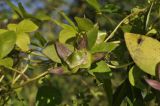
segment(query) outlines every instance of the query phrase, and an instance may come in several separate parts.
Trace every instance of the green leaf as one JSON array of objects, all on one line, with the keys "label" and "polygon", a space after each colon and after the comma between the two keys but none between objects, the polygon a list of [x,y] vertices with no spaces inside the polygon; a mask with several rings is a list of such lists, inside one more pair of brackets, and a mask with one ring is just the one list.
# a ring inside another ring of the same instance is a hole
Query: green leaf
[{"label": "green leaf", "polygon": [[89,68],[91,63],[91,54],[85,50],[78,50],[74,52],[73,52],[67,59],[66,61],[70,68],[72,69],[77,67],[82,68]]},{"label": "green leaf", "polygon": [[18,33],[17,36],[16,44],[23,52],[24,50],[24,52],[29,50],[30,38],[28,34],[24,33]]},{"label": "green leaf", "polygon": [[88,45],[88,49],[91,49],[95,44],[97,39],[98,31],[98,27],[95,27],[93,28],[87,32],[87,37]]},{"label": "green leaf", "polygon": [[16,36],[15,32],[11,31],[6,31],[8,32],[0,33],[0,59],[6,56],[11,52],[14,47],[16,40]]},{"label": "green leaf", "polygon": [[99,30],[96,42],[96,44],[100,44],[100,43],[104,42],[105,39],[107,34],[105,33],[107,32],[100,32]]},{"label": "green leaf", "polygon": [[160,62],[160,42],[157,40],[150,37],[149,37],[142,35],[130,33],[125,33],[125,38],[126,44],[132,58],[138,67],[144,71],[145,72],[151,75],[154,75],[155,76],[156,65]]},{"label": "green leaf", "polygon": [[16,33],[17,25],[18,24],[8,24],[7,26],[8,30],[13,31],[15,31]]},{"label": "green leaf", "polygon": [[0,34],[2,34],[6,32],[8,32],[8,30],[4,29],[0,29]]},{"label": "green leaf", "polygon": [[125,25],[121,26],[122,31],[125,32],[130,32],[132,28],[132,26],[130,25]]},{"label": "green leaf", "polygon": [[86,0],[88,4],[94,8],[98,11],[100,11],[101,6],[100,5],[97,0]]},{"label": "green leaf", "polygon": [[91,20],[90,20],[86,18],[75,17],[75,19],[78,25],[79,30],[82,31],[87,31],[91,30],[94,26],[94,25]]},{"label": "green leaf", "polygon": [[150,29],[152,30],[148,31],[146,35],[148,36],[152,36],[156,34],[157,34],[157,30],[155,29]]},{"label": "green leaf", "polygon": [[11,67],[13,66],[13,59],[11,58],[3,58],[5,59],[0,59],[0,66]]},{"label": "green leaf", "polygon": [[93,47],[91,50],[91,53],[101,52],[105,52],[109,53],[116,48],[119,44],[111,43],[113,42],[109,42],[107,43],[103,42],[94,46]]},{"label": "green leaf", "polygon": [[41,13],[37,14],[36,14],[35,18],[40,20],[43,21],[48,21],[52,20],[52,18],[44,13],[39,12]]},{"label": "green leaf", "polygon": [[59,63],[61,63],[61,61],[57,53],[54,45],[52,44],[53,45],[48,45],[48,46],[44,48],[42,52],[49,58],[53,61]]},{"label": "green leaf", "polygon": [[47,42],[47,40],[38,32],[37,31],[34,35],[35,39],[31,42],[33,43],[33,41],[37,41],[36,44],[41,47],[43,47]]},{"label": "green leaf", "polygon": [[133,104],[131,100],[129,99],[131,98],[126,97],[127,103],[130,105],[128,106],[133,106]]},{"label": "green leaf", "polygon": [[24,20],[20,22],[17,26],[17,31],[18,33],[27,32],[32,32],[37,30],[38,28],[38,26],[30,20],[28,19],[24,19]]},{"label": "green leaf", "polygon": [[96,72],[97,73],[101,73],[110,72],[111,70],[107,65],[105,61],[99,61],[101,62],[97,62],[96,65],[97,65],[96,68],[95,68],[89,71],[92,73]]},{"label": "green leaf", "polygon": [[144,72],[137,67],[138,66],[133,66],[130,70],[128,75],[130,76],[128,77],[131,85],[134,86],[135,86],[141,89],[144,89],[145,87],[142,81],[141,80],[144,75]]},{"label": "green leaf", "polygon": [[59,42],[64,43],[69,39],[76,36],[77,31],[71,26],[69,26],[67,27],[60,32],[59,37]]},{"label": "green leaf", "polygon": [[68,22],[74,29],[78,29],[77,28],[74,23],[64,12],[60,12],[60,13]]},{"label": "green leaf", "polygon": [[7,4],[11,7],[12,10],[15,10],[13,11],[21,17],[23,16],[23,15],[20,9],[16,6],[9,0],[6,0]]}]

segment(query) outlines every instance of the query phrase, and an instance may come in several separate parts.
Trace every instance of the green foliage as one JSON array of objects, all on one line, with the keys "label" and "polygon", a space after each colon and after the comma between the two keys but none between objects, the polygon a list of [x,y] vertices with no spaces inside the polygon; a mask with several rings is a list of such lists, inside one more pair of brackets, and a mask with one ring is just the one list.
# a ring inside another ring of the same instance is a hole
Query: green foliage
[{"label": "green foliage", "polygon": [[42,52],[49,58],[53,61],[58,63],[62,63],[61,62],[60,58],[59,58],[54,45],[49,45],[45,47]]},{"label": "green foliage", "polygon": [[13,49],[16,42],[16,36],[15,32],[11,31],[7,31],[3,30],[3,32],[1,29],[0,36],[0,57],[1,59],[8,55],[12,50]]},{"label": "green foliage", "polygon": [[30,32],[36,31],[38,28],[39,27],[30,20],[26,19],[22,21],[18,24],[16,30],[17,28],[16,32],[17,30],[17,33]]},{"label": "green foliage", "polygon": [[[160,43],[159,16],[160,2],[157,0],[150,1],[132,9],[130,7],[131,4],[127,4],[127,1],[117,2],[116,3],[110,0],[105,2],[101,0],[86,0],[86,2],[74,1],[78,4],[75,6],[71,6],[72,10],[67,14],[64,12],[55,13],[56,11],[52,10],[50,5],[58,3],[61,1],[53,2],[52,0],[42,1],[46,6],[44,4],[44,10],[35,11],[33,15],[27,12],[21,2],[16,5],[9,0],[5,0],[14,12],[11,17],[4,18],[1,19],[2,25],[0,31],[0,95],[0,105],[14,105],[19,106],[23,105],[38,106],[115,106],[149,106],[160,105],[160,98],[159,94],[160,86]],[[59,10],[55,6],[54,10]]]},{"label": "green foliage", "polygon": [[87,31],[91,30],[94,26],[95,25],[91,22],[92,21],[86,18],[75,17],[76,22],[80,31]]},{"label": "green foliage", "polygon": [[87,37],[88,45],[88,49],[91,49],[94,45],[96,42],[98,34],[98,27],[95,27],[93,28],[87,32]]}]

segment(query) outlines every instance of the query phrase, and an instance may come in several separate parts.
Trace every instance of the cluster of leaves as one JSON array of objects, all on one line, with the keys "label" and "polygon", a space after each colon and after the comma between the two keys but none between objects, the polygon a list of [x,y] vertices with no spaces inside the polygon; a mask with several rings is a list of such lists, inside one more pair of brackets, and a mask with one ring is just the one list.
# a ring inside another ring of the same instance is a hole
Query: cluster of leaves
[{"label": "cluster of leaves", "polygon": [[[18,23],[9,23],[6,29],[0,29],[0,82],[0,95],[1,93],[0,101],[1,105],[9,103],[12,104],[12,97],[16,98],[16,90],[23,87],[31,82],[41,79],[40,86],[37,93],[37,105],[41,106],[46,105],[57,105],[61,104],[62,95],[58,88],[45,83],[51,76],[46,76],[49,78],[42,78],[48,74],[53,75],[57,75],[66,76],[87,74],[87,77],[90,77],[95,80],[98,85],[103,87],[108,100],[106,101],[108,106],[118,106],[128,104],[126,105],[133,106],[151,104],[159,104],[160,98],[159,94],[160,86],[159,78],[160,80],[160,45],[157,25],[152,24],[150,16],[155,16],[155,13],[152,14],[153,7],[158,8],[159,0],[148,3],[149,6],[145,8],[136,8],[132,9],[131,13],[124,18],[110,34],[99,27],[100,26],[98,21],[94,22],[87,18],[75,17],[73,21],[62,12],[60,12],[61,16],[68,22],[67,24],[53,19],[46,15],[38,16],[34,16],[26,12],[21,3],[19,3],[18,7],[8,0],[7,1],[8,5],[11,7],[18,17]],[[53,22],[62,28],[57,39],[53,41],[47,41],[39,32],[40,28],[46,21]],[[96,12],[99,15],[118,12],[120,7],[111,4],[103,6],[96,0],[85,0]],[[73,105],[89,105],[91,96],[84,91],[83,93],[73,98]],[[97,92],[96,93],[91,87],[89,91],[93,93],[94,97],[98,98],[101,93]],[[123,78],[118,79],[116,75],[117,71],[124,72]],[[43,67],[37,76],[33,71],[41,65]],[[83,102],[79,102],[78,98],[82,98]],[[49,91],[46,94],[45,90]],[[115,82],[119,79],[118,83]],[[54,92],[53,94],[49,92]]]}]

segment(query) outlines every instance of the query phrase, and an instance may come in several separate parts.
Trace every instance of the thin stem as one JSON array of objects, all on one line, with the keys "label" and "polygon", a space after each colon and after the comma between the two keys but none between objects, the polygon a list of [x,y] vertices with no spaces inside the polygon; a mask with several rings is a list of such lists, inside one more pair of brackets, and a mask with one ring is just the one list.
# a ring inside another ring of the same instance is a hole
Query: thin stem
[{"label": "thin stem", "polygon": [[140,13],[141,12],[142,12],[146,9],[142,9],[142,10],[132,13],[125,17],[116,27],[112,32],[105,40],[106,43],[109,39],[111,39],[115,34],[115,33],[122,24],[127,20],[129,19],[127,18],[129,18]]},{"label": "thin stem", "polygon": [[114,68],[114,69],[127,67],[128,66],[134,64],[134,62],[132,62],[122,65],[117,66],[109,64],[107,64],[110,68]]},{"label": "thin stem", "polygon": [[10,70],[20,74],[24,76],[26,79],[29,79],[29,77],[23,73],[11,67],[4,67]]},{"label": "thin stem", "polygon": [[123,41],[113,41],[109,43],[119,44]]},{"label": "thin stem", "polygon": [[25,73],[29,66],[28,63],[26,66],[21,73],[22,74],[20,74],[13,80],[12,84],[15,84],[16,82],[22,75],[23,74]]},{"label": "thin stem", "polygon": [[32,78],[25,82],[21,84],[19,84],[21,85],[13,88],[16,89],[24,86],[31,82],[32,82],[39,79],[40,78],[50,73],[48,72],[50,71],[45,71],[47,72],[44,72],[41,74],[33,78]]},{"label": "thin stem", "polygon": [[1,83],[4,78],[4,75],[2,75],[0,79],[0,81]]}]

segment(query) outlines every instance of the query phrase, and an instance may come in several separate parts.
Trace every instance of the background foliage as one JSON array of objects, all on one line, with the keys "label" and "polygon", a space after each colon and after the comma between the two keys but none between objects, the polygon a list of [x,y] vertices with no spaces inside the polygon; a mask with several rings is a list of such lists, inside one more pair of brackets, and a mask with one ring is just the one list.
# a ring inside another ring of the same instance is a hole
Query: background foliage
[{"label": "background foliage", "polygon": [[157,62],[160,62],[160,44],[158,40],[160,40],[160,32],[159,28],[160,10],[159,6],[160,2],[157,0],[125,0],[121,1],[117,0],[34,0],[8,0],[4,1],[0,1],[0,105],[9,106],[160,106],[160,101],[159,93],[160,89],[160,64]]}]

